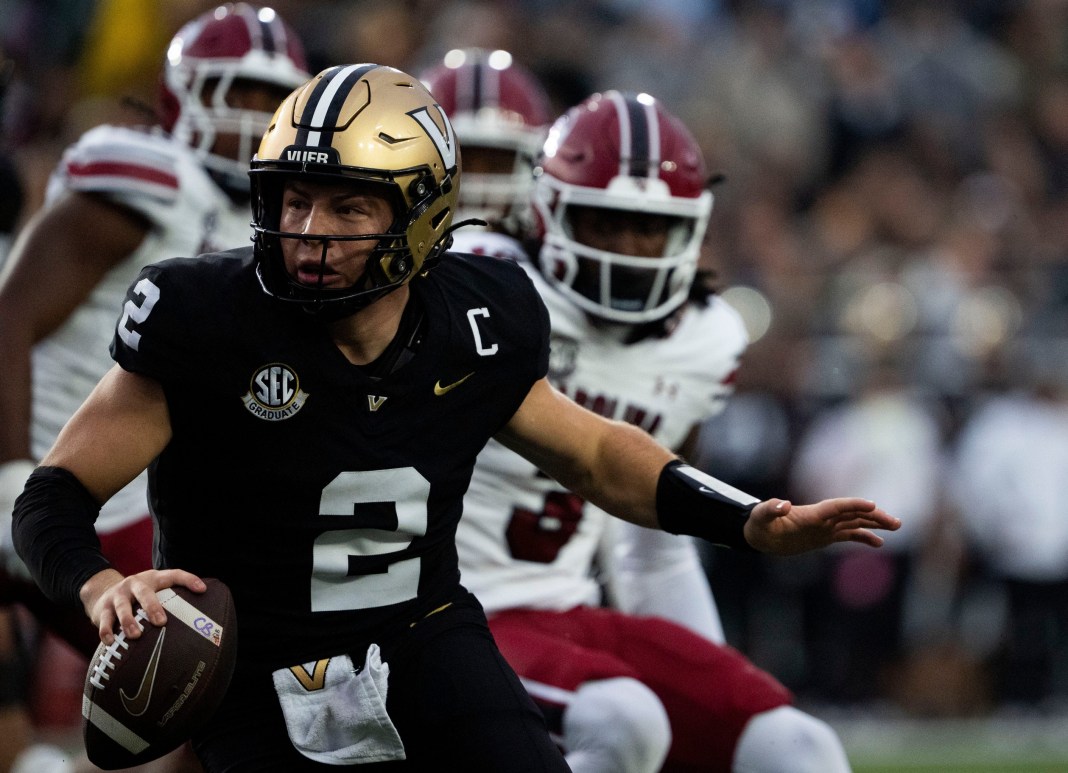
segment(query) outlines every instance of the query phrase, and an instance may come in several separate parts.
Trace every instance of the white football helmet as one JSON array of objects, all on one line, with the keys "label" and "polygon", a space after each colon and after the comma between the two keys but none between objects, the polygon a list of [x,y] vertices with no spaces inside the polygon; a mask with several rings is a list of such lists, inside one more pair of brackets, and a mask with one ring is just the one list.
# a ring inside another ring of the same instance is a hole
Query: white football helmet
[{"label": "white football helmet", "polygon": [[[248,165],[271,118],[271,113],[234,108],[228,102],[228,95],[236,80],[247,80],[276,87],[285,94],[309,79],[302,43],[295,32],[270,8],[240,2],[225,4],[202,14],[182,27],[170,42],[160,85],[161,124],[178,140],[189,145],[227,189],[248,193]],[[241,138],[238,158],[231,158],[212,152],[219,134],[234,134]]]},{"label": "white football helmet", "polygon": [[[697,271],[698,258],[713,203],[703,157],[697,142],[683,124],[650,95],[609,91],[592,95],[553,123],[535,171],[533,203],[537,232],[543,243],[538,259],[543,273],[566,297],[589,314],[615,323],[637,324],[664,319],[687,299]],[[638,256],[611,252],[576,240],[571,221],[576,207],[614,210],[665,217],[668,230],[665,249],[660,256]]]},{"label": "white football helmet", "polygon": [[[514,61],[507,51],[471,48],[450,50],[439,65],[421,75],[421,79],[450,118],[465,154],[466,166],[456,219],[479,218],[493,224],[503,224],[511,231],[518,230],[521,217],[529,208],[533,162],[540,150],[551,118],[548,96],[533,74]],[[475,165],[480,153],[510,153],[507,169],[499,172],[478,170]]]}]

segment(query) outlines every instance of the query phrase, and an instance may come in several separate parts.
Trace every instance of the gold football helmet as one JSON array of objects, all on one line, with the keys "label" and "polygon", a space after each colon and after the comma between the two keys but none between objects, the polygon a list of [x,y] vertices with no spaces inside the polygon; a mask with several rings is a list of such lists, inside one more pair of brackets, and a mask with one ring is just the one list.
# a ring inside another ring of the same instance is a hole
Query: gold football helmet
[{"label": "gold football helmet", "polygon": [[[261,284],[267,293],[282,300],[300,303],[311,313],[337,318],[350,314],[429,269],[451,242],[450,229],[458,195],[460,155],[454,132],[446,115],[419,80],[394,68],[373,64],[355,64],[328,68],[289,95],[276,112],[251,164],[255,260]],[[395,219],[386,233],[350,235],[287,234],[278,230],[283,186],[292,176],[336,182],[339,178],[378,188],[392,204]],[[321,239],[325,245],[330,241],[365,239],[378,241],[363,276],[349,289],[328,289],[296,283],[284,268],[280,240],[284,238]]]}]

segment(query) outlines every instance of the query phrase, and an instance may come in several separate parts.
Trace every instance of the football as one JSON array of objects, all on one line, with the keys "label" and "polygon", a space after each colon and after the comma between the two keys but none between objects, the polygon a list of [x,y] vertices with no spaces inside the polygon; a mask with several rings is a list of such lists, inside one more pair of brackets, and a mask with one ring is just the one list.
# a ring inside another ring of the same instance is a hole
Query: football
[{"label": "football", "polygon": [[232,596],[227,586],[215,578],[206,578],[207,591],[199,594],[178,586],[157,592],[168,618],[164,626],[151,625],[140,608],[135,616],[143,632],[140,638],[129,640],[120,632],[111,646],[99,645],[90,663],[84,686],[82,706],[84,746],[91,762],[106,770],[131,767],[157,758],[182,745],[212,714],[225,696],[236,661],[236,618]]}]

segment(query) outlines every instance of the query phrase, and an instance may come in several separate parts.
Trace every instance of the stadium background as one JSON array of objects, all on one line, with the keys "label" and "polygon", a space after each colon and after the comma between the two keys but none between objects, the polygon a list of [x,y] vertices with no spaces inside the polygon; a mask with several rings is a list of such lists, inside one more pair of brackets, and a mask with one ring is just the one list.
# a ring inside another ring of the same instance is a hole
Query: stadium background
[{"label": "stadium background", "polygon": [[[835,724],[859,773],[890,771],[1068,771],[1068,517],[1056,508],[1067,496],[1068,399],[1068,4],[1059,0],[509,0],[278,0],[273,6],[304,36],[314,71],[338,62],[375,61],[417,73],[457,46],[505,48],[541,78],[560,112],[595,90],[614,88],[655,93],[694,130],[712,170],[722,173],[704,258],[753,335],[731,408],[705,428],[699,465],[758,494],[803,498],[846,493],[870,496],[907,523],[878,554],[845,549],[790,560],[707,552],[706,560],[731,642],[794,689],[802,705]],[[183,22],[216,3],[193,0],[0,0],[0,37],[5,85],[0,141],[23,191],[5,184],[0,195],[0,226],[8,237],[39,204],[47,176],[63,148],[89,127],[104,121],[145,122],[166,42]]]}]

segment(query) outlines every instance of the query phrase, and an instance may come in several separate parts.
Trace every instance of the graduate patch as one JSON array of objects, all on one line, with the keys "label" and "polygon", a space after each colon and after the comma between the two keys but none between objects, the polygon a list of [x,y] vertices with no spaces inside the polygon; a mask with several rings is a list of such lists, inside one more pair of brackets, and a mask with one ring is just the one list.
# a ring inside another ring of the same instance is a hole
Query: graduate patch
[{"label": "graduate patch", "polygon": [[292,417],[303,407],[309,395],[300,388],[298,376],[292,369],[282,363],[273,363],[264,366],[257,370],[251,378],[249,391],[241,398],[247,410],[258,418],[270,421],[280,421]]}]

